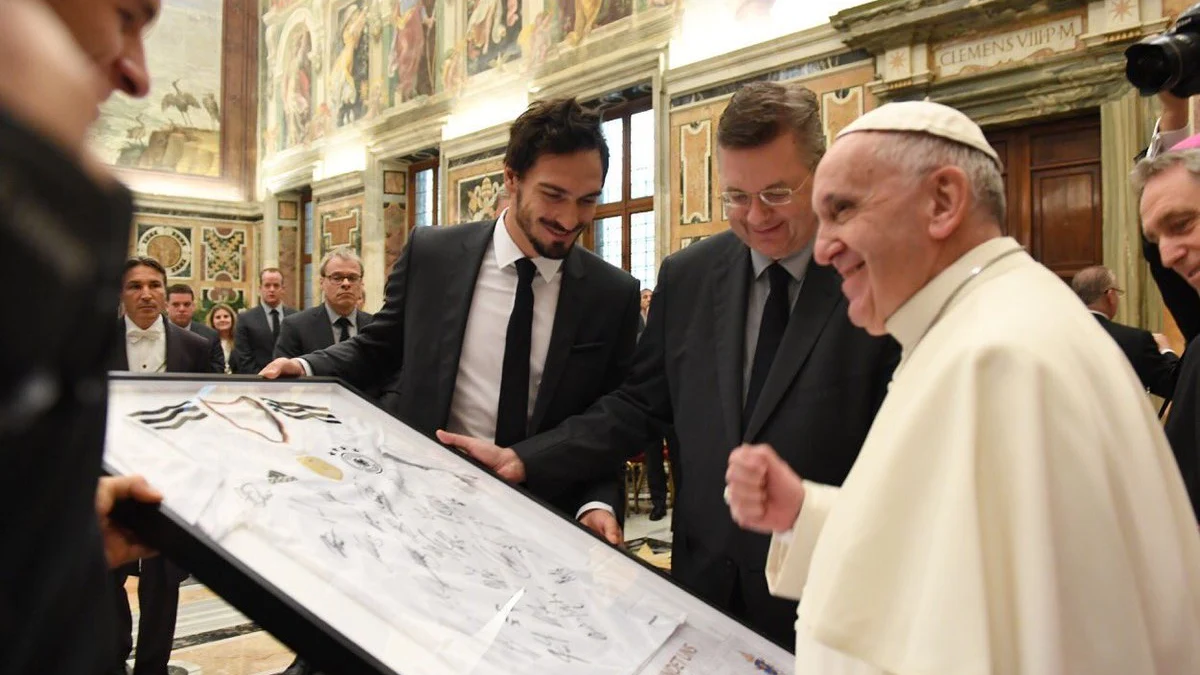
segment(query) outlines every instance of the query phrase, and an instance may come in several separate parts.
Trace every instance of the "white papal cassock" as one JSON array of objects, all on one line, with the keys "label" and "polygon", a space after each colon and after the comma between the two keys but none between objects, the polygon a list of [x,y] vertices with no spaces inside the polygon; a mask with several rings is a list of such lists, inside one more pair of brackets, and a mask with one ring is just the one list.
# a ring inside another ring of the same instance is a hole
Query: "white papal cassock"
[{"label": "white papal cassock", "polygon": [[888,320],[887,329],[903,346],[902,362],[858,459],[841,490],[806,482],[806,500],[793,531],[773,537],[766,574],[774,594],[798,599],[797,675],[970,675],[974,674],[1141,675],[1200,673],[1200,536],[1180,477],[1160,426],[1126,358],[1066,285],[1022,251],[1015,240],[1000,237],[979,246],[929,283]]}]

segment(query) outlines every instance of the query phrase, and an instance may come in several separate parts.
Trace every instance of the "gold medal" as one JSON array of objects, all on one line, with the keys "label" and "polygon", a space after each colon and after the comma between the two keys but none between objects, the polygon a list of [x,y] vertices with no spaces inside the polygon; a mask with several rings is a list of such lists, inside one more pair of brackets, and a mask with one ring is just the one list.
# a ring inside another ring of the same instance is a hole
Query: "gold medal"
[{"label": "gold medal", "polygon": [[327,462],[320,458],[308,455],[298,456],[297,461],[311,471],[321,476],[332,480],[339,481],[343,479],[343,472],[337,467]]}]

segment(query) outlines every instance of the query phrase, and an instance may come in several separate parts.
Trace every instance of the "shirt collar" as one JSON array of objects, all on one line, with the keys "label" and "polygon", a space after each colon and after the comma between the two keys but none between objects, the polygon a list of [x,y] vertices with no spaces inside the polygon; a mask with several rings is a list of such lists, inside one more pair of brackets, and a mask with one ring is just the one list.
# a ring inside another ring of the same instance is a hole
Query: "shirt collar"
[{"label": "shirt collar", "polygon": [[[514,265],[518,259],[525,257],[508,232],[504,221],[508,209],[506,208],[499,216],[496,222],[493,237],[493,248],[497,266],[501,269]],[[553,260],[538,256],[531,259],[540,274],[547,283],[552,282],[562,266],[563,260]]]},{"label": "shirt collar", "polygon": [[270,313],[273,309],[278,310],[282,319],[283,309],[283,305],[282,300],[276,307],[272,307],[265,302],[260,303],[263,310],[266,315],[270,318]]},{"label": "shirt collar", "polygon": [[[163,316],[160,314],[152,325],[146,329],[146,332],[163,334],[165,333],[164,320]],[[126,336],[133,331],[142,331],[128,316],[124,316],[125,326],[125,330]]]},{"label": "shirt collar", "polygon": [[972,269],[987,265],[1001,256],[1020,248],[1020,244],[1010,237],[998,237],[980,244],[965,254],[922,287],[888,318],[885,323],[887,332],[895,338],[906,352],[913,348],[931,327],[938,315],[963,283],[970,278]]},{"label": "shirt collar", "polygon": [[758,279],[770,265],[777,262],[796,280],[802,280],[813,254],[813,247],[811,243],[800,251],[777,261],[756,250],[751,249],[751,259],[754,279]]},{"label": "shirt collar", "polygon": [[1101,312],[1094,310],[1089,309],[1090,312],[1095,315],[1106,320],[1110,320],[1111,321],[1107,315]]},{"label": "shirt collar", "polygon": [[[338,319],[342,318],[329,304],[328,302],[322,302],[325,308],[331,324],[335,324]],[[350,321],[351,325],[357,326],[357,310],[354,308],[346,318]]]}]

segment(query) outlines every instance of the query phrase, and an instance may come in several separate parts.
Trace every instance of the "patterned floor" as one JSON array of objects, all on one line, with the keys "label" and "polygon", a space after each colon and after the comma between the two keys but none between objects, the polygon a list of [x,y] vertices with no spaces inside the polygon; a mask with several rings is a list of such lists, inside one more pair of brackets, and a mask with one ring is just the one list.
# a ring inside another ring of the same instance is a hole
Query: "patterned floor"
[{"label": "patterned floor", "polygon": [[[293,653],[203,586],[189,580],[181,590],[174,645],[170,667],[171,675],[273,675],[282,671],[293,659]],[[630,550],[652,564],[668,569],[670,564],[671,516],[658,521],[649,521],[647,513],[633,513],[626,519],[625,538]],[[137,578],[132,576],[126,586],[134,614],[133,625],[137,626]]]}]

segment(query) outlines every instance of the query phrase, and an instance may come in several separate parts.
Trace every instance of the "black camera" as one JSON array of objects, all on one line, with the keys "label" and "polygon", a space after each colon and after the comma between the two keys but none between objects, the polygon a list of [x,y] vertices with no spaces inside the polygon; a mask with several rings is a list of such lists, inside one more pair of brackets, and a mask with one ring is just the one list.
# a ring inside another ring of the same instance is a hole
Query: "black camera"
[{"label": "black camera", "polygon": [[1126,78],[1145,96],[1153,95],[1165,90],[1180,98],[1187,98],[1200,92],[1200,3],[1196,3],[1180,14],[1174,26],[1163,34],[1151,37],[1132,45],[1126,51]]}]

